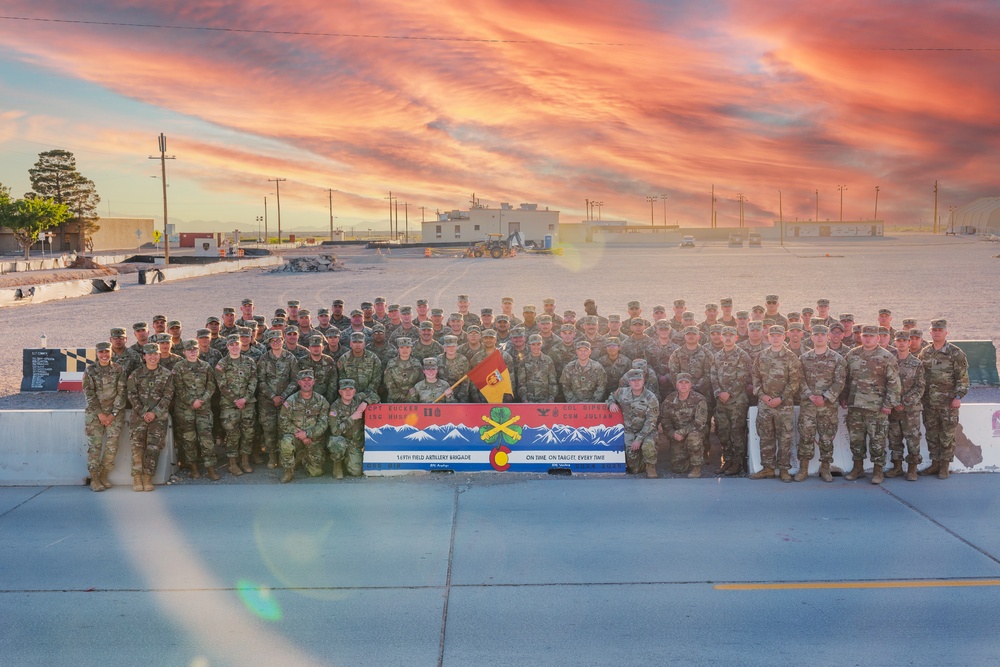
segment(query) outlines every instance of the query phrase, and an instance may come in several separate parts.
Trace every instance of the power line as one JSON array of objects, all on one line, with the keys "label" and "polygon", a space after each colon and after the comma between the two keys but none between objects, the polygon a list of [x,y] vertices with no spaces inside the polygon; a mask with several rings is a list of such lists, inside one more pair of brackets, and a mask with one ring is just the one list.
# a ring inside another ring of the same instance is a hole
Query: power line
[{"label": "power line", "polygon": [[525,40],[424,36],[313,32],[309,31],[274,30],[200,26],[186,26],[163,24],[151,24],[48,18],[13,16],[0,16],[0,20],[36,22],[68,24],[176,30],[221,32],[232,33],[342,38],[454,42],[532,44],[548,44],[582,46],[626,46],[628,43],[594,42],[549,42],[541,40]]}]

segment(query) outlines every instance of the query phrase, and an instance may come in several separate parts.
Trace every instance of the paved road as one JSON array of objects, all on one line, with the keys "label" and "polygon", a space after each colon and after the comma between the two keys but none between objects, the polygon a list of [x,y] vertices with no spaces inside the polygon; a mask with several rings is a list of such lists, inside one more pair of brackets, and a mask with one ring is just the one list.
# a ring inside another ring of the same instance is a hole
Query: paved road
[{"label": "paved road", "polygon": [[405,665],[608,664],[998,664],[996,630],[1000,621],[1000,532],[996,528],[999,477],[985,475],[959,475],[946,482],[889,480],[881,489],[865,482],[783,484],[742,479],[624,479],[469,476],[298,481],[294,484],[178,485],[139,495],[121,487],[98,495],[83,488],[0,488],[0,657],[9,665],[95,664],[232,665],[267,664]]}]

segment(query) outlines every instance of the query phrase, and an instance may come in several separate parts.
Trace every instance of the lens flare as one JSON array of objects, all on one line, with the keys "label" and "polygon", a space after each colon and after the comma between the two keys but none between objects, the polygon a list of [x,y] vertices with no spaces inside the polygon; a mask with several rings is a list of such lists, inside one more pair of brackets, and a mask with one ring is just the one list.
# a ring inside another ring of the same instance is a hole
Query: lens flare
[{"label": "lens flare", "polygon": [[240,580],[237,584],[238,595],[246,607],[259,618],[269,621],[279,621],[283,618],[280,606],[273,597],[270,589],[258,586],[247,580]]}]

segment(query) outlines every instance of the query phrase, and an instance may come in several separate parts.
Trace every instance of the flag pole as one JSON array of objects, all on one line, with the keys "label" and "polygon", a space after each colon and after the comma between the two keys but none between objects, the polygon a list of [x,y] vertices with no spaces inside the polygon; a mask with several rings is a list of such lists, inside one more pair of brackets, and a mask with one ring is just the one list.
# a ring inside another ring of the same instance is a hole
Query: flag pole
[{"label": "flag pole", "polygon": [[[456,386],[468,378],[468,374],[462,376],[459,380],[448,388],[453,391]],[[445,395],[443,392],[440,396],[435,399],[432,403],[436,403],[442,399]]]}]

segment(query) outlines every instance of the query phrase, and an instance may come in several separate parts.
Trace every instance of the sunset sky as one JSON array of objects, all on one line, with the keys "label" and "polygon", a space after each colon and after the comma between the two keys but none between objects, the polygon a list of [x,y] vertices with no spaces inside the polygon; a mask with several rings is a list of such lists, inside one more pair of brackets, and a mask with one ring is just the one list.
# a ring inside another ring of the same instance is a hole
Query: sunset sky
[{"label": "sunset sky", "polygon": [[[163,216],[156,136],[168,137],[169,215],[181,231],[253,229],[267,199],[272,231],[276,217],[273,178],[280,178],[283,229],[328,228],[330,188],[337,227],[386,229],[389,191],[408,204],[411,224],[436,210],[467,208],[473,192],[485,204],[532,202],[561,211],[564,223],[585,217],[585,199],[602,201],[601,218],[650,224],[649,196],[666,194],[666,222],[686,226],[709,226],[711,185],[715,185],[719,226],[737,224],[737,193],[744,193],[749,225],[778,218],[780,189],[785,219],[813,219],[819,189],[820,219],[839,219],[840,186],[844,186],[844,219],[871,218],[879,185],[879,218],[904,226],[931,224],[934,180],[940,181],[940,214],[980,196],[1000,196],[1000,4],[981,0],[804,2],[788,0],[617,0],[440,0],[433,2],[254,0],[56,2],[7,0],[0,13],[0,181],[19,196],[30,188],[27,173],[41,151],[62,147],[75,153],[80,171],[98,185],[102,215]],[[654,205],[655,224],[664,224],[664,203]]]}]

